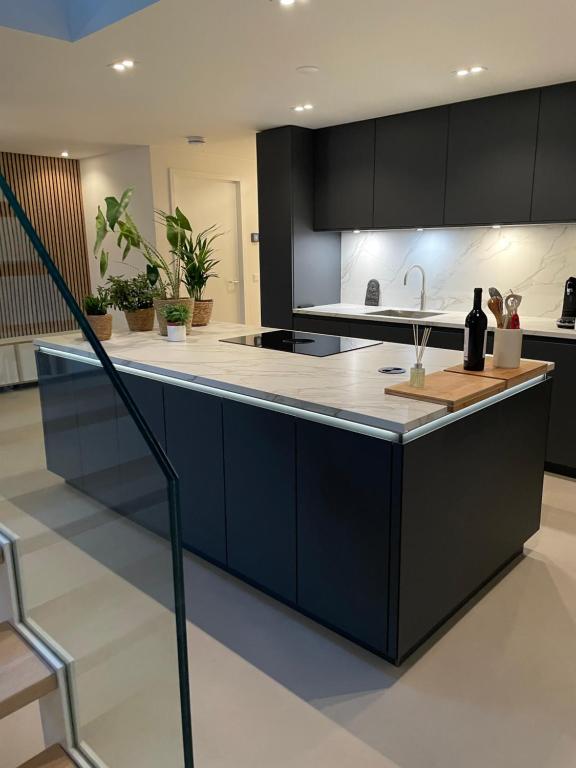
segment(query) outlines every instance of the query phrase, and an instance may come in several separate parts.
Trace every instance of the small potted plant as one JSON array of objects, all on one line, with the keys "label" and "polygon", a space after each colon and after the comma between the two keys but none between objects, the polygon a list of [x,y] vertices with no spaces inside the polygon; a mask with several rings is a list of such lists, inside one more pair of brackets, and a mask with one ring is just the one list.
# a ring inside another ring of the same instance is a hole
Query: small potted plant
[{"label": "small potted plant", "polygon": [[96,293],[86,296],[83,301],[85,314],[97,338],[101,341],[105,341],[110,339],[112,334],[112,317],[108,312],[109,307],[111,306],[110,293],[107,288],[99,287]]},{"label": "small potted plant", "polygon": [[153,330],[155,314],[154,307],[154,299],[158,295],[158,291],[150,282],[146,273],[140,273],[131,279],[127,279],[122,276],[111,276],[107,279],[110,286],[110,300],[114,308],[124,312],[130,331],[137,332],[145,332]]},{"label": "small potted plant", "polygon": [[166,320],[168,341],[175,342],[185,342],[187,333],[187,324],[190,318],[190,311],[189,307],[183,304],[168,305],[162,308],[162,313]]}]

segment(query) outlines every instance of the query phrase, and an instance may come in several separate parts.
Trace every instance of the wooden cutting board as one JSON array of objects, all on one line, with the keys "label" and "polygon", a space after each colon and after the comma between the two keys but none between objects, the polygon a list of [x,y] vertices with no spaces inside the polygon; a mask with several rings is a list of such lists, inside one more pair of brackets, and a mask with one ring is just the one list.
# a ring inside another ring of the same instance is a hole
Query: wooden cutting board
[{"label": "wooden cutting board", "polygon": [[450,412],[455,412],[504,390],[507,386],[505,381],[493,378],[463,376],[459,373],[441,371],[426,376],[424,388],[413,388],[408,381],[385,388],[385,393],[392,395],[437,403],[446,406]]},{"label": "wooden cutting board", "polygon": [[495,368],[493,364],[493,356],[487,356],[484,371],[478,372],[464,370],[463,364],[445,369],[450,372],[469,375],[472,376],[504,380],[507,388],[515,386],[547,372],[548,366],[547,362],[528,360],[522,359],[518,368],[509,369],[507,368]]}]

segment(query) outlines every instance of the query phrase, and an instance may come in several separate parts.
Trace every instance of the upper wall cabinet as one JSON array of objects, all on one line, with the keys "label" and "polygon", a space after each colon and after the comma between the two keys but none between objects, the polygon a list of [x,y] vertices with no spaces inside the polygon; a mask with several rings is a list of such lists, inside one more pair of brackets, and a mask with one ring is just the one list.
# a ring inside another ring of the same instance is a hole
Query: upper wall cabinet
[{"label": "upper wall cabinet", "polygon": [[576,83],[563,84],[542,89],[533,199],[532,221],[567,221],[576,219]]},{"label": "upper wall cabinet", "polygon": [[449,108],[441,107],[381,118],[376,121],[375,177],[374,190],[374,228],[393,228],[427,226],[437,226],[443,224]]},{"label": "upper wall cabinet", "polygon": [[530,218],[539,107],[539,90],[531,90],[455,104],[451,106],[445,215],[445,225],[463,225],[529,222]]},{"label": "upper wall cabinet", "polygon": [[371,229],[373,224],[374,166],[374,154],[375,120],[371,120],[321,129],[316,132],[315,185],[315,229],[323,230]]}]

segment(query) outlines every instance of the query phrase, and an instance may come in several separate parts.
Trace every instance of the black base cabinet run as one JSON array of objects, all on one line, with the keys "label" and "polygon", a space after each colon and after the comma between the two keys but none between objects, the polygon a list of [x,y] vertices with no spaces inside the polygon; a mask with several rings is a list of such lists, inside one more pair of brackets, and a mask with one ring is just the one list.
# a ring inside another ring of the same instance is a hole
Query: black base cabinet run
[{"label": "black base cabinet run", "polygon": [[231,570],[289,602],[296,602],[296,513],[295,482],[295,421],[292,417],[265,409],[224,400],[224,429],[228,565]]},{"label": "black base cabinet run", "polygon": [[184,546],[220,564],[226,564],[226,537],[222,411],[222,402],[219,398],[176,386],[164,385],[167,453],[180,478],[180,505]]},{"label": "black base cabinet run", "polygon": [[[171,384],[126,380],[160,438],[165,434],[167,451],[180,476],[185,547],[367,649],[398,665],[469,599],[522,552],[524,543],[539,527],[545,453],[552,381],[546,381],[412,440],[393,442]],[[104,486],[112,509],[162,536],[166,535],[168,513],[163,478],[155,474],[148,449],[140,443],[119,403],[105,393],[100,369],[39,354],[38,369],[48,467],[87,494],[103,501],[103,489],[95,481],[116,460],[117,484]]]}]

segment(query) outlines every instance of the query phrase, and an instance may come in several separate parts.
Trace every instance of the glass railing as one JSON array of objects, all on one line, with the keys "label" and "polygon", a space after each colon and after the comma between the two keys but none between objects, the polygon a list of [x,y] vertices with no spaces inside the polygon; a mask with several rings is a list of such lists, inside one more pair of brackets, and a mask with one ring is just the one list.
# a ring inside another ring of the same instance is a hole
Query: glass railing
[{"label": "glass railing", "polygon": [[[65,663],[74,746],[90,764],[112,768],[190,768],[192,756],[180,523],[177,502],[177,476],[79,308],[80,296],[72,296],[59,270],[43,246],[4,179],[0,176],[0,465],[0,528],[14,543],[20,621],[41,638]],[[88,363],[48,347],[53,338],[78,340],[82,333],[95,358]],[[33,382],[36,362],[38,383]],[[37,339],[33,350],[29,338]]]}]

